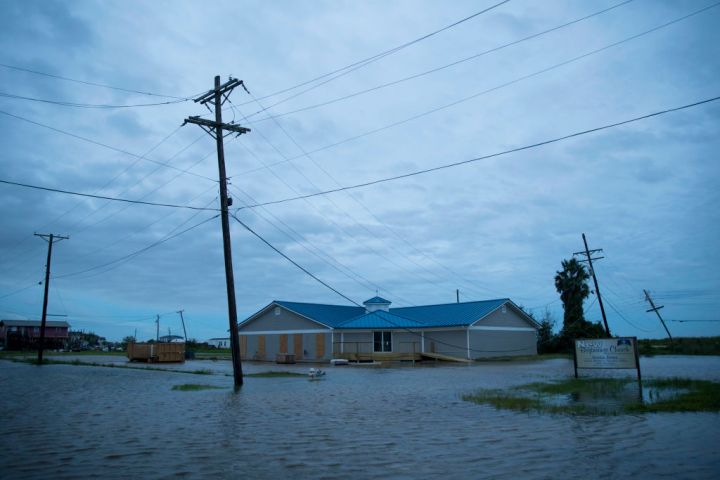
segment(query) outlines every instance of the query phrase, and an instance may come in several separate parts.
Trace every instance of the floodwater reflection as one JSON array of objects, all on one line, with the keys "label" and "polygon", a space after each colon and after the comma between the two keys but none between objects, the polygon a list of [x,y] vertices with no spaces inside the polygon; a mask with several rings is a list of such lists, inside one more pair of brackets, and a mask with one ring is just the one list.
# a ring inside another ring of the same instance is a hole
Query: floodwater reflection
[{"label": "floodwater reflection", "polygon": [[[578,417],[515,413],[462,401],[460,396],[481,388],[500,388],[572,376],[572,363],[566,359],[534,362],[382,369],[346,367],[328,368],[326,379],[316,383],[303,378],[247,378],[241,390],[234,392],[227,362],[188,362],[183,369],[212,369],[217,375],[206,375],[63,365],[35,366],[0,361],[0,407],[3,411],[0,474],[1,478],[240,478],[430,478],[457,479],[480,478],[597,478],[658,477],[711,478],[720,471],[719,414],[623,415],[612,417]],[[644,377],[681,375],[713,380],[720,379],[720,357],[669,357],[643,359]],[[306,371],[308,367],[243,364],[247,373],[276,369]],[[194,391],[172,391],[173,386],[187,383],[208,384],[222,389]]]}]

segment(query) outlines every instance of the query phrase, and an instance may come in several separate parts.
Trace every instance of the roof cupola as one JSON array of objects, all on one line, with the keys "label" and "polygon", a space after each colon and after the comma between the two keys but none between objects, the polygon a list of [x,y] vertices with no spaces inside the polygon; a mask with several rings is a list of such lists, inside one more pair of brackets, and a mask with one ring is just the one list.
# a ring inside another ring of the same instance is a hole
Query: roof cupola
[{"label": "roof cupola", "polygon": [[368,313],[380,310],[388,312],[390,306],[392,302],[381,297],[376,296],[372,298],[367,300],[362,304],[366,307],[366,312]]}]

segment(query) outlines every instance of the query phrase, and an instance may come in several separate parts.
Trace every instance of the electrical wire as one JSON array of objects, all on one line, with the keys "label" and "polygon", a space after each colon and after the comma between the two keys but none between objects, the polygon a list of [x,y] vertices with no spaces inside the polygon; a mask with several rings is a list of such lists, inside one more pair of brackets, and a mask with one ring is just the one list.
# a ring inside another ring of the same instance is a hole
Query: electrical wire
[{"label": "electrical wire", "polygon": [[117,105],[105,104],[100,104],[82,103],[45,99],[23,96],[4,92],[0,92],[0,97],[50,104],[60,106],[91,109],[115,109],[139,107],[144,107],[168,105],[180,103],[189,101],[189,99],[181,99],[162,102],[135,104],[121,104]]},{"label": "electrical wire", "polygon": [[378,184],[411,177],[472,163],[491,158],[503,156],[559,142],[573,138],[628,124],[674,112],[698,106],[720,100],[720,95],[696,102],[617,122],[573,133],[523,146],[470,159],[411,172],[352,185],[294,197],[259,203],[242,207],[236,210],[278,204],[323,195],[370,186]]},{"label": "electrical wire", "polygon": [[121,202],[136,204],[174,208],[209,211],[221,211],[216,208],[208,208],[192,206],[163,203],[151,202],[98,195],[84,193],[41,186],[11,181],[0,179],[0,183],[16,186],[52,192],[99,199]]},{"label": "electrical wire", "polygon": [[218,182],[211,178],[182,169],[169,164],[148,158],[141,155],[130,152],[121,148],[111,146],[107,144],[79,135],[63,130],[38,122],[1,110],[0,113],[26,122],[38,126],[69,136],[76,139],[120,153],[136,158],[150,162],[200,178],[214,182]]},{"label": "electrical wire", "polygon": [[135,251],[129,254],[109,262],[82,270],[70,273],[53,276],[53,279],[61,279],[79,275],[102,268],[120,263],[133,258],[149,250],[170,240],[178,237],[220,216],[220,214],[217,214],[173,235],[170,235],[141,249]]},{"label": "electrical wire", "polygon": [[[119,173],[114,176],[99,188],[91,193],[97,194],[113,183],[113,182],[126,173],[142,160],[137,159],[126,167]],[[49,230],[51,226],[83,204],[82,200],[77,202],[70,208],[57,216],[45,225],[41,230]],[[142,154],[143,158],[158,148],[178,132],[182,128],[178,125],[171,133],[167,135]],[[12,269],[15,265],[19,265],[24,260],[25,254],[36,248],[32,247],[23,251],[15,256],[15,262],[5,268]],[[14,249],[25,243],[33,237],[29,235],[24,237],[9,248]],[[173,156],[168,161],[175,157]]]},{"label": "electrical wire", "polygon": [[0,67],[8,68],[13,70],[20,71],[76,83],[104,88],[131,93],[135,93],[148,96],[170,98],[183,101],[187,101],[192,99],[192,96],[188,97],[182,97],[149,92],[119,87],[110,85],[76,79],[49,73],[12,65],[0,63]]},{"label": "electrical wire", "polygon": [[[509,0],[505,0],[479,11],[474,13],[442,28],[429,33],[408,42],[345,66],[296,85],[289,87],[261,97],[258,99],[262,100],[282,94],[310,84],[328,77],[332,77],[330,79],[320,83],[304,91],[286,98],[268,107],[271,108],[290,99],[298,96],[358,69],[424,40],[461,24],[481,15],[502,5],[509,2]],[[252,101],[239,104],[246,105]],[[333,77],[336,74],[340,74]]]},{"label": "electrical wire", "polygon": [[[522,38],[481,52],[441,66],[395,80],[381,84],[345,95],[323,102],[299,108],[291,111],[280,113],[257,119],[247,123],[254,124],[268,120],[298,113],[325,106],[361,95],[382,89],[438,72],[504,49],[567,27],[610,11],[630,3],[635,0],[627,0],[612,6],[554,27]],[[260,111],[247,115],[250,118],[272,107],[264,108]]]},{"label": "electrical wire", "polygon": [[678,320],[672,319],[670,320],[666,320],[669,321],[682,323],[689,322],[720,322],[720,320],[710,319],[701,319],[697,320],[693,319],[689,320]]},{"label": "electrical wire", "polygon": [[[431,283],[436,286],[441,285],[432,279],[417,274],[401,265],[391,258],[364,242],[357,241],[360,245],[371,253],[381,258],[386,262],[405,272],[409,275],[415,275],[423,281]],[[325,199],[334,207],[360,228],[368,233],[371,238],[383,239],[370,230],[349,212],[341,207],[330,198]],[[397,255],[434,276],[442,279],[438,274],[417,263],[407,255],[385,241],[388,247]],[[309,200],[304,201],[313,208],[326,220],[332,224],[345,235],[355,240],[355,236],[350,233],[343,227],[328,217]],[[306,152],[296,140],[277,120],[273,120],[286,137],[301,151]],[[260,131],[256,128],[254,132],[258,135],[283,158],[288,158]],[[295,193],[299,194],[298,190],[293,187],[272,169],[268,168],[269,172]],[[289,164],[297,171],[310,186],[319,189],[319,187],[294,164]],[[339,185],[338,181],[312,158],[308,155],[309,159],[334,182]],[[261,164],[266,163],[245,147]],[[238,109],[238,113],[245,118],[244,114]],[[258,105],[263,106],[258,100]]]},{"label": "electrical wire", "polygon": [[273,250],[305,273],[312,278],[341,297],[354,304],[360,306],[359,304],[322,280],[303,267],[262,237],[250,227],[239,219],[235,214],[230,215],[242,226],[248,231]]},{"label": "electrical wire", "polygon": [[[459,99],[450,103],[439,106],[414,115],[338,141],[312,150],[307,153],[315,153],[339,146],[410,122],[468,101],[478,97],[534,77],[577,61],[654,32],[718,6],[720,1],[709,6],[632,36],[551,66],[517,78],[496,86]],[[305,155],[299,155],[287,159],[268,166],[279,165],[300,158]],[[242,172],[242,174],[251,173],[261,169],[255,169]]]},{"label": "electrical wire", "polygon": [[36,282],[16,290],[6,294],[0,296],[0,300],[14,295],[22,292],[36,286],[43,283],[42,282],[41,280],[40,282]]}]

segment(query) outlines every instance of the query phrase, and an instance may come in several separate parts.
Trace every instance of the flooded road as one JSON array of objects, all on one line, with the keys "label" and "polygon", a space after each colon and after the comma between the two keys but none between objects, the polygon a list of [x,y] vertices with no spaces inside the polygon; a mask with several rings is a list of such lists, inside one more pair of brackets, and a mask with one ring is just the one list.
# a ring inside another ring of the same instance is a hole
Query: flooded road
[{"label": "flooded road", "polygon": [[[184,364],[183,370],[212,370],[212,375],[61,365],[36,366],[0,361],[0,407],[3,414],[0,441],[0,478],[279,478],[406,479],[429,478],[456,479],[493,478],[717,478],[720,466],[720,413],[595,416],[575,417],[515,413],[462,401],[459,396],[479,388],[497,388],[572,376],[572,361],[559,359],[530,362],[486,363],[470,366],[431,366],[399,368],[328,367],[325,379],[313,383],[304,378],[248,378],[239,393],[232,391],[229,362],[194,361]],[[720,357],[656,357],[642,359],[643,377],[676,376],[720,380]],[[268,364],[243,364],[247,373],[274,370],[307,371],[308,366],[279,366]],[[173,386],[189,383],[213,385],[223,389],[185,392],[172,390]],[[112,361],[125,363],[121,356]]]}]

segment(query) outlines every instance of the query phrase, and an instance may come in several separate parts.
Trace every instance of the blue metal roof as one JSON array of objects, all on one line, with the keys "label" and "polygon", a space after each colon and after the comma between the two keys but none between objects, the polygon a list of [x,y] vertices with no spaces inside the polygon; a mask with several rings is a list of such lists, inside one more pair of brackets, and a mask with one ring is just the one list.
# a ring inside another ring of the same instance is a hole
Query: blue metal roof
[{"label": "blue metal roof", "polygon": [[455,326],[467,326],[489,314],[510,300],[505,298],[492,300],[411,307],[391,308],[386,312],[381,310],[369,313],[362,307],[279,301],[273,303],[332,328],[342,329],[411,328],[431,328]]},{"label": "blue metal roof", "polygon": [[423,306],[394,308],[390,309],[392,313],[421,323],[428,327],[463,326],[467,326],[489,314],[503,304],[510,301],[508,298],[483,301],[468,302]]},{"label": "blue metal roof", "polygon": [[422,323],[387,312],[381,310],[363,314],[342,323],[335,328],[340,329],[374,329],[421,328],[426,327]]},{"label": "blue metal roof", "polygon": [[390,305],[392,302],[381,297],[377,296],[374,297],[363,302],[364,305],[373,304],[375,304]]},{"label": "blue metal roof", "polygon": [[280,301],[274,301],[273,303],[306,317],[333,328],[337,327],[341,323],[365,313],[365,307],[335,305],[331,305],[308,303]]}]

